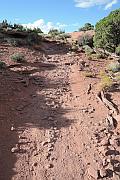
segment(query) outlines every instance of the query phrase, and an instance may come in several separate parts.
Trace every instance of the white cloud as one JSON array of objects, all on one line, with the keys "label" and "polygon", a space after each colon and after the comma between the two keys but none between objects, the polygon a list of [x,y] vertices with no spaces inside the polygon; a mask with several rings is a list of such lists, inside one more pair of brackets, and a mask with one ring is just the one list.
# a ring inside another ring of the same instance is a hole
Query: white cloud
[{"label": "white cloud", "polygon": [[110,8],[115,4],[117,4],[118,1],[117,0],[113,0],[113,1],[109,3],[105,6],[105,10],[109,9]]},{"label": "white cloud", "polygon": [[112,6],[118,2],[118,0],[74,0],[76,4],[75,6],[78,7],[83,8],[87,8],[95,6],[105,5],[105,9],[111,8]]},{"label": "white cloud", "polygon": [[39,20],[34,21],[36,22],[26,24],[22,24],[24,27],[31,28],[31,29],[36,28],[40,28],[43,32],[47,33],[49,30],[54,28],[57,29],[63,29],[68,26],[68,25],[60,23],[59,22],[55,24],[52,22],[48,22],[46,23],[43,19],[39,19]]}]

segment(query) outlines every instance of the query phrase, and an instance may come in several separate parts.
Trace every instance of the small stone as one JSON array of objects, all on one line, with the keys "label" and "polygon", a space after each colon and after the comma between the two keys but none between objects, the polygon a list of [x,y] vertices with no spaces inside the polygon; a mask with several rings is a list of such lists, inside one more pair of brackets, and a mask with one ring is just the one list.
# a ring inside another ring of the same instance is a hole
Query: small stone
[{"label": "small stone", "polygon": [[120,140],[118,139],[110,139],[110,144],[114,146],[119,146],[120,144]]},{"label": "small stone", "polygon": [[103,139],[102,140],[100,143],[102,146],[105,146],[109,144],[108,138],[107,137]]},{"label": "small stone", "polygon": [[36,167],[38,164],[36,161],[33,165]]},{"label": "small stone", "polygon": [[33,94],[31,95],[33,98],[37,96],[36,94]]},{"label": "small stone", "polygon": [[50,160],[53,161],[56,159],[54,157],[50,157]]},{"label": "small stone", "polygon": [[53,121],[53,118],[51,117],[48,118],[49,121]]},{"label": "small stone", "polygon": [[102,169],[104,168],[100,169],[99,173],[100,171],[100,176],[103,178],[107,176],[107,172],[106,169]]},{"label": "small stone", "polygon": [[83,109],[82,111],[83,113],[87,113],[88,111],[88,109]]},{"label": "small stone", "polygon": [[48,144],[48,148],[53,148],[54,146],[54,144]]},{"label": "small stone", "polygon": [[111,162],[111,159],[110,160],[109,158],[105,160],[109,163]]},{"label": "small stone", "polygon": [[102,163],[104,167],[108,165],[108,163],[107,159],[104,158]]},{"label": "small stone", "polygon": [[31,168],[31,171],[34,171],[33,165]]},{"label": "small stone", "polygon": [[43,146],[47,145],[48,143],[48,141],[44,141],[40,144]]},{"label": "small stone", "polygon": [[52,141],[50,138],[46,141],[49,143]]},{"label": "small stone", "polygon": [[19,135],[19,137],[18,135],[19,139],[27,139],[24,137]]},{"label": "small stone", "polygon": [[53,168],[54,167],[53,164],[48,164],[46,167],[46,169]]},{"label": "small stone", "polygon": [[53,151],[53,147],[49,148],[48,147],[48,152]]},{"label": "small stone", "polygon": [[89,108],[89,114],[94,113],[95,109],[93,106],[90,110]]},{"label": "small stone", "polygon": [[116,180],[120,180],[120,176],[116,174],[113,172],[113,178]]},{"label": "small stone", "polygon": [[11,131],[15,131],[15,127],[12,126],[11,129]]},{"label": "small stone", "polygon": [[14,146],[11,150],[12,153],[18,153],[19,152],[19,148],[16,146],[15,148]]},{"label": "small stone", "polygon": [[105,155],[107,151],[108,150],[106,146],[100,146],[102,147],[98,147],[100,148],[98,149],[100,153],[102,153],[105,157]]},{"label": "small stone", "polygon": [[110,169],[108,170],[114,171],[114,168],[112,164],[110,162],[107,167],[107,169]]}]

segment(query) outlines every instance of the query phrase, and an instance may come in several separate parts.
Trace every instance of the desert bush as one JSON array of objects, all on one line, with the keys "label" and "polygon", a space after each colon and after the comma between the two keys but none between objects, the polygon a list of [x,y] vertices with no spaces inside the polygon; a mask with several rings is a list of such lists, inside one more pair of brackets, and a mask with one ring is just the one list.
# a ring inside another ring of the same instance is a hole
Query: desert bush
[{"label": "desert bush", "polygon": [[116,73],[115,79],[116,81],[120,81],[120,72]]},{"label": "desert bush", "polygon": [[117,48],[120,43],[120,37],[119,39],[120,35],[120,9],[116,10],[112,12],[106,17],[99,21],[96,25],[95,30],[94,43],[95,47],[99,48],[103,48],[103,49],[108,51],[111,52],[115,52],[116,46]]},{"label": "desert bush", "polygon": [[65,42],[67,42],[67,39],[71,37],[69,34],[63,33],[56,36],[57,41],[58,40],[61,40]]},{"label": "desert bush", "polygon": [[85,71],[87,72],[84,72],[85,77],[94,78],[95,76],[95,74],[94,73],[90,71]]},{"label": "desert bush", "polygon": [[70,38],[70,35],[66,33],[64,32],[66,31],[62,31],[57,29],[51,29],[48,33],[49,37],[50,37],[55,40],[62,40],[66,41],[68,39],[66,38]]},{"label": "desert bush", "polygon": [[120,55],[120,44],[116,49],[116,53],[119,57]]},{"label": "desert bush", "polygon": [[3,23],[0,23],[0,29],[6,28],[10,26],[10,25],[6,19],[1,22]]},{"label": "desert bush", "polygon": [[79,46],[83,46],[87,45],[91,47],[93,47],[93,36],[89,35],[85,33],[85,34],[81,36],[78,38],[78,42]]},{"label": "desert bush", "polygon": [[9,45],[10,43],[10,45],[15,47],[19,46],[23,44],[21,39],[13,38],[7,38],[6,40]]},{"label": "desert bush", "polygon": [[100,83],[101,89],[108,89],[113,85],[113,81],[112,80],[105,72],[101,71],[100,74],[101,82]]},{"label": "desert bush", "polygon": [[13,54],[11,57],[11,60],[15,62],[20,63],[25,62],[25,58],[23,54],[19,53],[15,53],[17,54]]},{"label": "desert bush", "polygon": [[2,61],[0,61],[0,69],[2,69],[6,67],[6,64]]},{"label": "desert bush", "polygon": [[105,53],[99,52],[100,53],[96,53],[96,58],[99,59],[103,59],[107,58],[107,55]]},{"label": "desert bush", "polygon": [[60,35],[64,33],[63,31],[59,31],[58,29],[51,29],[48,33],[49,36],[50,34],[51,38],[55,38],[55,37]]},{"label": "desert bush", "polygon": [[39,44],[40,40],[40,36],[39,36],[35,33],[30,33],[27,38],[27,40],[26,40],[28,45]]},{"label": "desert bush", "polygon": [[79,28],[79,31],[83,31],[94,30],[94,25],[93,25],[90,23],[86,23],[83,27]]},{"label": "desert bush", "polygon": [[85,51],[86,55],[90,55],[94,53],[94,50],[89,46],[87,45],[83,47]]},{"label": "desert bush", "polygon": [[77,41],[72,41],[71,47],[70,50],[74,52],[78,51],[79,47],[78,46]]},{"label": "desert bush", "polygon": [[114,62],[110,64],[109,63],[108,70],[109,70],[113,72],[113,73],[118,72],[120,71],[120,63],[118,62]]}]

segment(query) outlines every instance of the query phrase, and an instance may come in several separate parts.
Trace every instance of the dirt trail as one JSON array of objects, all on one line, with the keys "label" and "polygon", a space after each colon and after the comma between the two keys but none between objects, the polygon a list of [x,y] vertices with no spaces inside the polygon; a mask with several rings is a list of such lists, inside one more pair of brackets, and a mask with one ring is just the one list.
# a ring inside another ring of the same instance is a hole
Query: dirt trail
[{"label": "dirt trail", "polygon": [[[0,136],[2,137],[0,143],[1,147],[0,156],[1,161],[0,166],[0,180],[66,180],[91,180],[93,179],[89,172],[91,167],[96,169],[95,172],[91,170],[93,174],[97,171],[98,161],[101,161],[92,138],[99,126],[104,126],[104,120],[106,116],[107,110],[96,98],[96,87],[95,85],[98,80],[94,79],[86,79],[79,70],[79,62],[82,58],[82,54],[78,59],[74,55],[64,54],[54,54],[49,56],[41,55],[40,59],[35,60],[35,62],[29,62],[21,66],[11,68],[6,70],[0,74],[1,80],[1,114],[0,116],[1,120],[1,129]],[[88,84],[92,84],[92,88],[89,95],[87,94]]]}]

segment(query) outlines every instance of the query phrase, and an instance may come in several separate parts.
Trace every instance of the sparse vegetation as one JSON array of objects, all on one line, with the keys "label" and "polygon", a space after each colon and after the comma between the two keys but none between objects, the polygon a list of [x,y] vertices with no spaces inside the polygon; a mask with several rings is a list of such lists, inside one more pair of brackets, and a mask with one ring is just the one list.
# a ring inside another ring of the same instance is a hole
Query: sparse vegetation
[{"label": "sparse vegetation", "polygon": [[116,72],[115,80],[119,82],[120,80],[120,72],[118,72],[117,74]]},{"label": "sparse vegetation", "polygon": [[4,69],[6,66],[6,64],[2,61],[0,61],[0,69]]},{"label": "sparse vegetation", "polygon": [[85,71],[87,72],[84,72],[85,77],[94,78],[95,76],[95,74],[94,73],[90,71]]},{"label": "sparse vegetation", "polygon": [[70,50],[74,52],[78,51],[79,47],[77,41],[72,41],[71,48]]},{"label": "sparse vegetation", "polygon": [[87,46],[83,46],[83,47],[85,51],[86,55],[90,55],[94,53],[94,51],[90,46],[86,45]]},{"label": "sparse vegetation", "polygon": [[65,42],[67,42],[67,38],[70,38],[70,35],[66,33],[64,32],[66,31],[62,31],[57,29],[51,29],[48,33],[47,37],[50,38],[52,38],[54,40],[61,40]]},{"label": "sparse vegetation", "polygon": [[10,43],[10,45],[15,47],[19,46],[23,44],[21,39],[15,38],[7,38],[6,40],[9,45]]},{"label": "sparse vegetation", "polygon": [[92,36],[88,34],[84,33],[84,35],[83,35],[78,38],[78,42],[79,46],[83,46],[87,45],[91,47],[93,47],[93,36]]},{"label": "sparse vegetation", "polygon": [[110,88],[113,84],[113,80],[103,71],[101,71],[100,74],[101,81],[100,84],[101,89],[106,90]]},{"label": "sparse vegetation", "polygon": [[15,62],[20,63],[25,62],[25,58],[23,54],[19,53],[15,53],[17,54],[13,54],[11,57],[11,60]]},{"label": "sparse vegetation", "polygon": [[86,23],[83,27],[79,28],[79,31],[83,31],[94,30],[94,25],[93,25],[90,23]]},{"label": "sparse vegetation", "polygon": [[106,54],[101,52],[98,52],[95,54],[97,59],[103,59],[107,58],[107,55]]},{"label": "sparse vegetation", "polygon": [[120,70],[120,63],[116,62],[112,62],[114,63],[109,64],[108,69],[114,73],[119,72]]},{"label": "sparse vegetation", "polygon": [[120,44],[117,48],[116,46],[116,51],[115,51],[118,56],[120,56]]},{"label": "sparse vegetation", "polygon": [[[120,9],[119,9],[117,10],[116,10],[110,13],[109,16],[106,17],[101,20],[96,24],[95,31],[94,43],[95,47],[99,48],[103,48],[103,49],[108,51],[111,52],[115,52],[116,48],[119,46],[120,42],[120,37],[119,39],[120,35]],[[119,52],[119,47],[118,50]]]},{"label": "sparse vegetation", "polygon": [[18,31],[22,32],[33,33],[38,34],[42,34],[43,33],[41,29],[39,28],[35,28],[31,29],[23,26],[20,24],[13,24],[13,25],[9,23],[8,22],[7,20],[3,20],[1,24],[0,22],[0,30],[4,30],[8,31],[11,30],[16,32],[20,32]]}]

